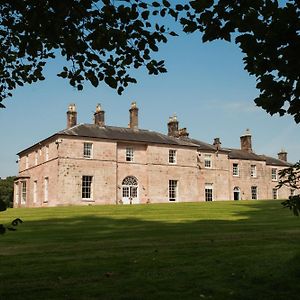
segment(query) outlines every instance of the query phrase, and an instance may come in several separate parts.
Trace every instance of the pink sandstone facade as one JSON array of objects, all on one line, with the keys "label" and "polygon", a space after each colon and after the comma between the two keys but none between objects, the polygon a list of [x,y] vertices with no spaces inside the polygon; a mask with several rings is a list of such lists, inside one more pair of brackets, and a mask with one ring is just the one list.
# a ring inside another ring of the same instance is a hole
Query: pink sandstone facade
[{"label": "pink sandstone facade", "polygon": [[222,148],[220,141],[217,137],[212,145],[190,138],[185,128],[179,129],[176,117],[169,118],[167,135],[138,128],[138,109],[133,102],[130,109],[130,121],[129,128],[114,127],[105,125],[104,112],[98,104],[94,117],[94,124],[77,124],[77,114],[75,105],[70,105],[67,114],[67,128],[24,150],[19,153],[19,172],[14,189],[14,207],[34,207],[68,205],[125,204],[181,202],[189,202],[223,200],[266,199],[286,199],[293,191],[287,188],[277,189],[279,171],[289,165],[286,152],[280,152],[278,159],[255,154],[252,149],[250,132],[241,137],[241,149]]}]

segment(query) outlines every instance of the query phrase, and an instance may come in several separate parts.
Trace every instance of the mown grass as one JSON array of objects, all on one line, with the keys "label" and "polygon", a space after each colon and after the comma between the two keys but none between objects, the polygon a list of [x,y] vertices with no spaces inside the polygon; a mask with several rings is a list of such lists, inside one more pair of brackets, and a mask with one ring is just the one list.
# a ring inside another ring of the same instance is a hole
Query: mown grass
[{"label": "mown grass", "polygon": [[12,209],[0,214],[1,223],[8,222],[17,216],[25,221],[16,231],[0,236],[0,299],[170,299],[300,299],[300,219],[295,217],[287,210],[281,208],[279,201],[241,201],[236,202],[186,203],[127,206],[102,206],[23,209]]}]

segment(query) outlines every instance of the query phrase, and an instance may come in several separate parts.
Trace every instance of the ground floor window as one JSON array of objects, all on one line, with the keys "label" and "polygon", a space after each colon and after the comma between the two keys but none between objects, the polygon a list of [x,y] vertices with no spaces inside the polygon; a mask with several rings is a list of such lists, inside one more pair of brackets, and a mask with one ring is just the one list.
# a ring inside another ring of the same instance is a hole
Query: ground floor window
[{"label": "ground floor window", "polygon": [[91,200],[92,198],[92,184],[93,176],[82,176],[82,199]]},{"label": "ground floor window", "polygon": [[252,200],[256,200],[257,198],[257,187],[256,186],[252,186],[251,189],[251,196]]},{"label": "ground floor window", "polygon": [[213,184],[209,183],[205,184],[205,201],[213,201]]},{"label": "ground floor window", "polygon": [[169,180],[169,201],[176,201],[178,196],[178,181],[176,180]]},{"label": "ground floor window", "polygon": [[35,180],[33,186],[33,203],[36,203],[37,201],[37,180]]},{"label": "ground floor window", "polygon": [[18,205],[19,203],[19,183],[17,183],[19,182],[15,183],[15,204]]},{"label": "ground floor window", "polygon": [[47,203],[48,201],[48,195],[49,183],[49,179],[50,178],[46,177],[44,179],[44,202]]},{"label": "ground floor window", "polygon": [[122,182],[122,203],[125,204],[135,204],[139,203],[138,196],[138,181],[135,177],[131,176],[127,176]]},{"label": "ground floor window", "polygon": [[272,191],[272,195],[273,199],[278,199],[278,190],[275,188],[273,188]]},{"label": "ground floor window", "polygon": [[21,190],[22,188],[21,193],[21,204],[25,204],[26,203],[27,193],[27,185],[26,181],[22,181]]}]

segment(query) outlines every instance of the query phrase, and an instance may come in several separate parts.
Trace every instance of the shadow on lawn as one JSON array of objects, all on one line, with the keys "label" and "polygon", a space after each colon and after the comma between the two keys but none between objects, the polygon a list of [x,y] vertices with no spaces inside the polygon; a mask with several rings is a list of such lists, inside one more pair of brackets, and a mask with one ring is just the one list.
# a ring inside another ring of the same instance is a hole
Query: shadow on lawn
[{"label": "shadow on lawn", "polygon": [[[132,217],[128,217],[128,210],[125,218],[120,211],[110,217],[99,214],[99,207],[86,208],[86,214],[82,216],[72,217],[58,215],[52,218],[26,222],[16,235],[11,235],[3,238],[4,246],[0,250],[1,267],[3,270],[0,274],[0,299],[17,299],[23,289],[31,291],[30,298],[23,294],[21,299],[32,299],[38,296],[47,299],[200,299],[282,299],[298,299],[300,291],[299,283],[300,275],[300,235],[299,220],[281,208],[279,203],[253,202],[245,207],[239,203],[233,204],[233,210],[226,215],[237,218],[231,221],[218,217],[218,206],[212,203],[211,209],[216,211],[215,219],[204,219],[201,210],[205,206],[193,204],[192,217],[176,222],[169,216],[173,214],[179,219],[183,213],[178,205],[162,207],[166,217],[162,220],[154,220],[156,205],[145,206],[149,212],[148,220],[140,217],[140,207],[132,206]],[[15,276],[21,280],[19,284],[14,284]],[[49,288],[49,282],[53,282],[55,290]],[[197,208],[200,212],[197,220]],[[13,283],[14,289],[8,287]],[[14,262],[18,263],[12,268]]]}]

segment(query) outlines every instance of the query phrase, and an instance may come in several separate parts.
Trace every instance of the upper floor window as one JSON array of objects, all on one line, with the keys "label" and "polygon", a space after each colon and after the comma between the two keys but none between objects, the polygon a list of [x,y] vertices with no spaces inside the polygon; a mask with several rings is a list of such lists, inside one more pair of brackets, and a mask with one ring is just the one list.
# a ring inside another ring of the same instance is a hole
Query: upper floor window
[{"label": "upper floor window", "polygon": [[25,157],[25,168],[27,169],[29,166],[29,158],[27,154]]},{"label": "upper floor window", "polygon": [[38,151],[35,151],[35,165],[39,164],[38,163]]},{"label": "upper floor window", "polygon": [[211,183],[206,183],[205,186],[205,201],[213,201],[213,184]]},{"label": "upper floor window", "polygon": [[49,159],[49,148],[48,144],[45,148],[45,160],[48,161]]},{"label": "upper floor window", "polygon": [[239,176],[239,165],[237,163],[233,163],[233,176]]},{"label": "upper floor window", "polygon": [[133,161],[134,155],[134,153],[133,148],[127,147],[126,150],[126,161]]},{"label": "upper floor window", "polygon": [[176,180],[169,180],[169,201],[176,201],[178,196],[178,181]]},{"label": "upper floor window", "polygon": [[93,176],[82,176],[82,199],[86,199],[88,200],[92,199],[92,184]]},{"label": "upper floor window", "polygon": [[251,196],[252,200],[256,200],[257,198],[257,186],[251,186]]},{"label": "upper floor window", "polygon": [[174,164],[176,164],[176,150],[169,150],[169,163]]},{"label": "upper floor window", "polygon": [[212,156],[209,154],[205,154],[204,157],[204,164],[205,168],[212,168]]},{"label": "upper floor window", "polygon": [[277,169],[276,168],[272,168],[271,173],[272,180],[275,180],[276,182],[277,178]]},{"label": "upper floor window", "polygon": [[256,165],[251,165],[251,177],[255,178],[257,175]]},{"label": "upper floor window", "polygon": [[86,158],[92,158],[92,145],[94,144],[90,143],[84,143],[83,157],[84,156]]}]

